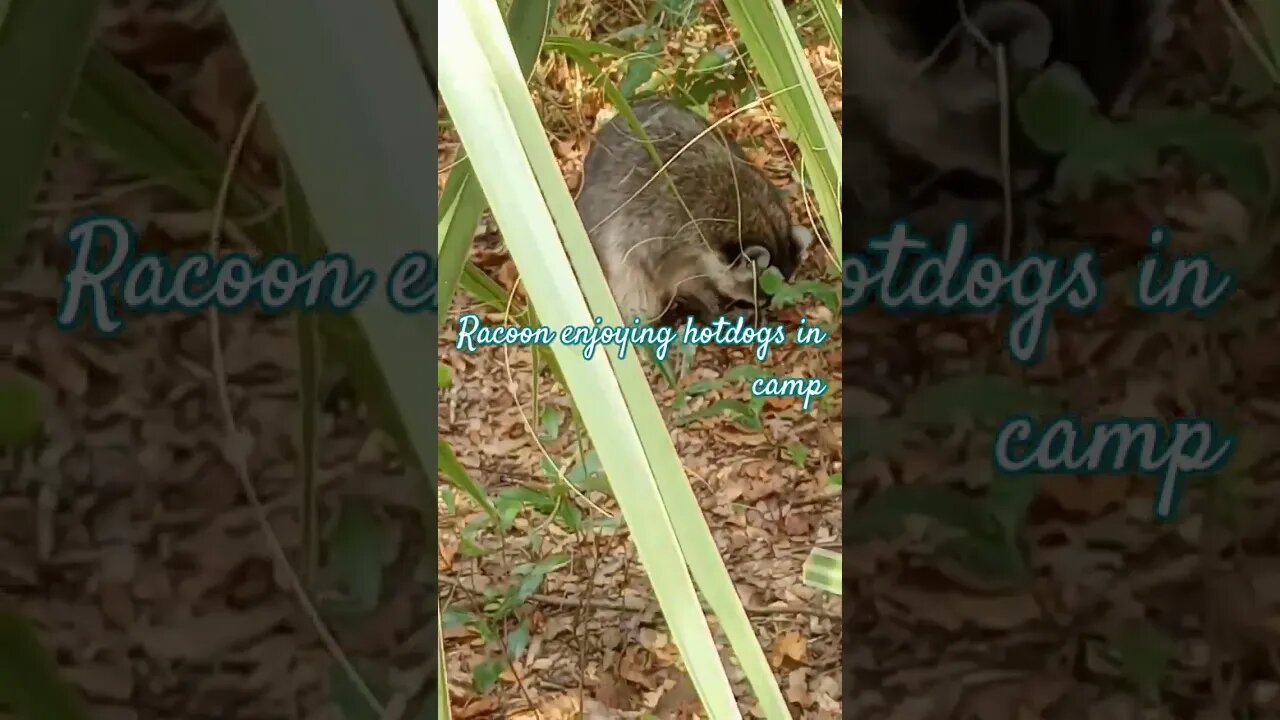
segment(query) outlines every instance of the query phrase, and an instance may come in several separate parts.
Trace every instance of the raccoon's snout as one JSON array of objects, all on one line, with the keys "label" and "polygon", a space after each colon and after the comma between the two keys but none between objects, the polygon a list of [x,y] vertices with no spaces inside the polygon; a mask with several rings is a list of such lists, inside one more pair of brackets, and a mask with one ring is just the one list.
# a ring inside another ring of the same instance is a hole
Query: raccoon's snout
[{"label": "raccoon's snout", "polygon": [[736,323],[738,319],[751,320],[755,318],[758,310],[752,302],[747,300],[737,300],[729,305],[724,314],[726,320]]}]

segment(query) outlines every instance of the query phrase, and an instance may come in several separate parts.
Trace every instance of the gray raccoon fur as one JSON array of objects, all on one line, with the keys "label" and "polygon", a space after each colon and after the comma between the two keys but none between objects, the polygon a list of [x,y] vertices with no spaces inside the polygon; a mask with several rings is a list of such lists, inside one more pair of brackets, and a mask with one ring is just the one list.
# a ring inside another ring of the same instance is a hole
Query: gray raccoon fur
[{"label": "gray raccoon fur", "polygon": [[601,127],[584,162],[583,177],[576,204],[624,320],[638,317],[645,323],[666,319],[682,320],[686,311],[705,321],[729,310],[759,312],[762,296],[757,287],[758,273],[773,265],[787,277],[793,276],[812,237],[810,231],[791,222],[784,194],[744,157],[740,148],[698,115],[667,100],[653,99],[634,104],[632,108],[665,168],[661,176],[645,146],[621,114]]}]

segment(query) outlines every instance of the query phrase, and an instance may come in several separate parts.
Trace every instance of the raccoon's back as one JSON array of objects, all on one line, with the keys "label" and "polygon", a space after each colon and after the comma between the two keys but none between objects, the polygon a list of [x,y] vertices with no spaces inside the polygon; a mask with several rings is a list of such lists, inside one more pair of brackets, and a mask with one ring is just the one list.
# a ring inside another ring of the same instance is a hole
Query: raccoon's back
[{"label": "raccoon's back", "polygon": [[[637,241],[658,236],[670,236],[689,221],[690,213],[698,219],[736,217],[740,210],[774,201],[759,195],[771,193],[766,181],[748,161],[737,146],[693,112],[666,100],[647,100],[634,104],[633,109],[662,165],[657,165],[640,137],[635,134],[624,116],[618,115],[601,128],[585,160],[582,183],[577,202],[584,225],[594,237],[605,222],[632,226],[625,234]],[[661,166],[665,166],[665,174],[654,177]],[[680,198],[671,194],[672,185]]]}]

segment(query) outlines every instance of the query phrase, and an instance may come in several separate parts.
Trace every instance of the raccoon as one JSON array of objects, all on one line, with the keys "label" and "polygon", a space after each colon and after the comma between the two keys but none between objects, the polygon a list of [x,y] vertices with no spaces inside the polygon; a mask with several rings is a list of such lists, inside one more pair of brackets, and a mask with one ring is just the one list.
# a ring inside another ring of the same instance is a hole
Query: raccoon
[{"label": "raccoon", "polygon": [[[999,198],[1005,185],[1001,140],[1001,100],[995,62],[985,43],[1005,46],[1010,97],[1015,99],[1030,78],[1049,65],[1060,62],[1074,68],[1106,111],[1122,97],[1156,40],[1157,23],[1168,0],[856,0],[844,21],[846,55],[844,71],[845,117],[855,158],[863,170],[855,176],[854,202],[863,213],[878,216],[903,214],[942,194],[966,200]],[[1039,152],[1020,132],[1015,116],[1010,124],[1012,186],[1019,195],[1037,192],[1049,184],[1057,159]]]},{"label": "raccoon", "polygon": [[791,223],[785,195],[747,160],[740,147],[693,112],[665,99],[650,99],[631,106],[663,166],[660,172],[645,144],[620,114],[600,128],[584,161],[583,177],[576,204],[624,320],[638,317],[646,323],[682,320],[688,312],[703,322],[720,315],[758,315],[762,308],[757,276],[771,266],[788,278],[793,277],[813,237],[809,229]]}]

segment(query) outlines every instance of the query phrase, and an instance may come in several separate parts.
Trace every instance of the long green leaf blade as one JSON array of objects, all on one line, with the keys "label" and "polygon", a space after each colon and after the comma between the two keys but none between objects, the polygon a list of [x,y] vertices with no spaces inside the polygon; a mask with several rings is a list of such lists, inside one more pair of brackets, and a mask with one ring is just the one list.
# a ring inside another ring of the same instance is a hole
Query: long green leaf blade
[{"label": "long green leaf blade", "polygon": [[[302,523],[303,566],[301,576],[308,587],[316,580],[319,563],[319,544],[318,443],[320,406],[320,336],[318,319],[313,313],[297,313],[295,321],[299,359],[299,428],[298,449],[300,477],[302,485],[300,504]],[[323,246],[316,234],[310,212],[294,172],[283,159],[279,164],[285,181],[285,216],[287,248],[305,263],[314,261],[323,255]]]},{"label": "long green leaf blade", "polygon": [[101,4],[100,0],[15,0],[6,6],[0,26],[0,160],[5,166],[0,175],[0,275],[7,270],[20,252],[31,207],[42,179],[47,157],[60,124],[75,91],[94,31]]},{"label": "long green leaf blade", "polygon": [[837,0],[814,0],[815,5],[831,40],[835,47],[838,55],[842,58],[842,7]]},{"label": "long green leaf blade", "polygon": [[[294,168],[328,250],[348,254],[357,266],[385,279],[398,260],[410,252],[431,252],[436,212],[421,194],[435,182],[436,120],[432,94],[393,0],[374,0],[354,4],[346,0],[226,0],[221,4],[253,75],[278,136]],[[383,297],[374,296],[352,312],[364,334],[398,411],[409,450],[417,458],[434,498],[436,470],[427,459],[437,440],[437,391],[431,376],[437,363],[433,313],[404,314]],[[386,284],[379,283],[375,292],[382,295]]]},{"label": "long green leaf blade", "polygon": [[769,90],[793,140],[800,146],[804,172],[808,178],[836,258],[842,254],[842,215],[840,201],[843,162],[842,139],[812,70],[807,63],[799,38],[791,24],[783,0],[726,0],[726,6],[740,31],[749,54]]},{"label": "long green leaf blade", "polygon": [[[462,155],[452,170],[439,202],[438,235],[440,264],[438,297],[441,310],[437,327],[442,327],[469,256],[476,227],[487,205],[482,188],[474,178],[468,161]],[[527,79],[531,75],[558,4],[557,0],[515,0],[508,14],[507,23],[510,38],[522,72]],[[415,0],[409,4],[419,18],[426,17],[427,10],[436,4]]]},{"label": "long green leaf blade", "polygon": [[[113,153],[122,167],[160,181],[196,207],[209,207],[216,197],[224,160],[215,142],[140,79],[102,50],[95,48],[85,66],[84,78],[77,91],[67,120],[92,141]],[[322,315],[318,323],[327,348],[344,362],[349,377],[383,428],[394,438],[407,461],[416,468],[424,464],[411,446],[385,380],[361,328],[351,316]],[[269,222],[252,225],[240,220],[262,216],[269,203],[257,189],[243,182],[233,182],[228,203],[230,218],[264,254],[286,252],[288,244],[285,222]],[[323,245],[323,238],[314,238]]]},{"label": "long green leaf blade", "polygon": [[44,647],[31,624],[23,618],[9,614],[0,614],[0,707],[8,706],[20,720],[85,720],[89,717],[76,690],[61,679],[54,659]]}]

